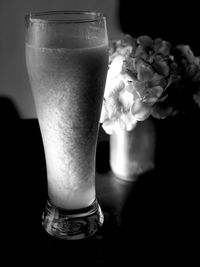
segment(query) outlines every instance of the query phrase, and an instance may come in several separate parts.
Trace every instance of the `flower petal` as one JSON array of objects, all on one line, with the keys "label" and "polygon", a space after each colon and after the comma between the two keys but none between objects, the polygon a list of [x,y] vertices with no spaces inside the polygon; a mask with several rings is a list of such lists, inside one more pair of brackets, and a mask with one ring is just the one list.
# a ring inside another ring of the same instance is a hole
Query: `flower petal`
[{"label": "flower petal", "polygon": [[107,112],[107,115],[109,119],[116,119],[120,116],[122,108],[117,96],[115,97],[109,97],[106,102],[105,104]]},{"label": "flower petal", "polygon": [[122,121],[123,121],[125,127],[123,128],[127,131],[130,131],[131,130],[136,126],[137,122],[137,121],[133,115],[132,116],[131,110],[130,112],[124,113],[122,114],[120,118],[121,120]]},{"label": "flower petal", "polygon": [[152,78],[154,74],[154,72],[152,68],[149,64],[143,63],[141,61],[141,64],[138,64],[137,67],[137,77],[139,81],[146,81],[152,79]]},{"label": "flower petal", "polygon": [[141,99],[141,95],[139,93],[136,89],[135,84],[131,82],[132,83],[130,83],[125,87],[125,91],[126,90],[131,93],[133,97],[133,101],[135,101],[137,99]]},{"label": "flower petal", "polygon": [[148,88],[146,91],[145,95],[143,99],[144,102],[153,104],[154,103],[159,99],[163,92],[164,91],[162,87],[160,86],[154,86],[156,87]]},{"label": "flower petal", "polygon": [[171,45],[170,43],[166,41],[161,39],[162,38],[156,38],[154,41],[154,50],[156,54],[160,54],[164,57],[169,56],[170,52]]},{"label": "flower petal", "polygon": [[125,85],[123,81],[121,80],[120,75],[118,78],[112,79],[107,78],[105,88],[104,94],[104,98],[107,99],[112,96],[113,96],[113,94],[115,95],[119,91],[124,89]]},{"label": "flower petal", "polygon": [[133,103],[133,94],[132,94],[128,91],[124,89],[125,90],[120,91],[119,94],[119,100],[121,104],[123,107],[123,112],[128,112],[126,111],[130,110],[131,107]]},{"label": "flower petal", "polygon": [[120,56],[116,56],[113,60],[109,67],[109,69],[108,74],[110,79],[114,78],[121,73],[123,65],[123,63],[125,59],[124,57],[119,55]]},{"label": "flower petal", "polygon": [[171,105],[166,105],[166,106],[162,104],[161,106],[160,103],[155,103],[155,105],[153,105],[151,111],[151,115],[155,118],[160,119],[164,119],[174,112],[175,112],[172,107]]},{"label": "flower petal", "polygon": [[132,52],[133,48],[133,47],[129,45],[125,47],[119,47],[117,50],[117,52],[121,55],[126,58],[130,56]]},{"label": "flower petal", "polygon": [[143,48],[147,48],[152,47],[153,43],[153,41],[150,37],[146,35],[143,35],[138,38],[137,39],[138,44],[142,46]]},{"label": "flower petal", "polygon": [[169,70],[170,70],[168,65],[167,62],[162,59],[158,58],[155,58],[153,64],[153,66],[158,73],[163,76],[165,76],[165,77],[169,75]]},{"label": "flower petal", "polygon": [[106,120],[102,125],[102,127],[106,133],[110,135],[114,133],[115,131],[114,132],[115,124],[117,122],[110,120]]},{"label": "flower petal", "polygon": [[137,100],[136,100],[133,105],[131,110],[133,117],[134,115],[135,120],[140,121],[142,121],[149,117],[150,113],[150,108],[148,104],[141,102],[143,101]]}]

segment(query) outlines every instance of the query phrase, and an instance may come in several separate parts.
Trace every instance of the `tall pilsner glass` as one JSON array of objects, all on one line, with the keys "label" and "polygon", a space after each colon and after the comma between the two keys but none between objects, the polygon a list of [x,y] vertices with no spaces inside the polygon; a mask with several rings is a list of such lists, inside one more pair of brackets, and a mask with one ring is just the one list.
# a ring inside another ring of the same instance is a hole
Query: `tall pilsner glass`
[{"label": "tall pilsner glass", "polygon": [[47,232],[51,235],[60,238],[70,240],[86,238],[94,234],[103,224],[103,215],[96,198],[95,187],[95,156],[100,114],[103,98],[108,62],[108,41],[105,17],[101,13],[91,12],[75,12],[54,11],[26,15],[26,61],[29,78],[33,94],[43,142],[46,162],[48,189],[48,198],[46,208],[43,214],[42,223]]}]

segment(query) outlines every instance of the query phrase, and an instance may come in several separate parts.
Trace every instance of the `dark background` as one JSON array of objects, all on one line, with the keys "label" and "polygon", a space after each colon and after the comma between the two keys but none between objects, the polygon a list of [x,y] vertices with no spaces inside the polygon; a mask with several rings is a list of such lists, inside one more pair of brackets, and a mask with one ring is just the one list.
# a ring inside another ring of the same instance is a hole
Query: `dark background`
[{"label": "dark background", "polygon": [[121,25],[122,31],[131,35],[136,38],[142,35],[148,35],[153,38],[159,37],[168,41],[175,45],[178,44],[186,44],[190,45],[193,51],[196,55],[200,55],[200,30],[199,11],[198,1],[147,1],[125,0],[120,0],[119,11],[119,17]]}]

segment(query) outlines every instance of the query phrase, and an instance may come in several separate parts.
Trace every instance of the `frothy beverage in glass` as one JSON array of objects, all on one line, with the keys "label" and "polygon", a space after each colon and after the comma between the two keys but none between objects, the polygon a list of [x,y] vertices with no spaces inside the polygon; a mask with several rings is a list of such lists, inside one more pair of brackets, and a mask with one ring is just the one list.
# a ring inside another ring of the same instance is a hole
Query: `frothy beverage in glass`
[{"label": "frothy beverage in glass", "polygon": [[[105,19],[102,14],[91,12],[48,12],[26,16],[27,25],[26,29],[26,61],[29,78],[33,94],[43,142],[46,161],[48,188],[48,194],[49,198],[44,216],[43,222],[47,232],[58,237],[68,239],[78,239],[93,235],[102,223],[103,216],[96,199],[95,186],[95,160],[97,136],[108,63],[108,41],[106,32]],[[93,220],[90,232],[82,229],[85,223]],[[78,219],[78,231],[69,232],[69,228],[77,228]],[[88,212],[93,213],[93,217],[86,216]]]}]

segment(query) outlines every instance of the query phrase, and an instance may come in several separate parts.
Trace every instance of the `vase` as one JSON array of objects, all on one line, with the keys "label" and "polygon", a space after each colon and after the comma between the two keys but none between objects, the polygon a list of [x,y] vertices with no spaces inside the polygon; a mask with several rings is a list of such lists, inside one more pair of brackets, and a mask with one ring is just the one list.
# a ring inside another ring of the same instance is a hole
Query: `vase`
[{"label": "vase", "polygon": [[110,136],[110,165],[111,169],[115,176],[125,181],[135,181],[141,175],[151,170],[155,167],[155,146],[156,136],[155,125],[152,119],[148,117],[148,119],[138,122],[135,128],[130,131],[122,130],[117,133]]}]

